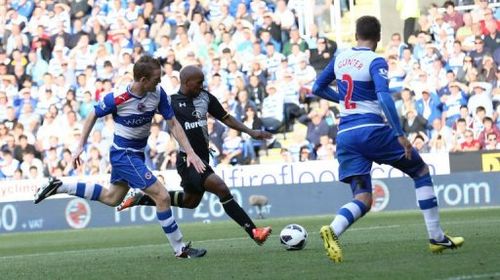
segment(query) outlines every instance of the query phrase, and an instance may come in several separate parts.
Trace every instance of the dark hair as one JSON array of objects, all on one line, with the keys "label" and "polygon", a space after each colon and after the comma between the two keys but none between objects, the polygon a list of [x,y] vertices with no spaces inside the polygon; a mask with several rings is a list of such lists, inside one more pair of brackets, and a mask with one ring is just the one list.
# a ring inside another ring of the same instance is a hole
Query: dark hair
[{"label": "dark hair", "polygon": [[358,18],[356,22],[356,33],[357,39],[366,40],[371,40],[377,42],[380,40],[381,32],[381,25],[379,21],[376,17],[370,16],[363,16],[359,18]]},{"label": "dark hair", "polygon": [[483,124],[488,121],[492,123],[493,123],[493,122],[492,118],[491,118],[487,116],[483,118]]},{"label": "dark hair", "polygon": [[449,7],[450,6],[455,7],[455,5],[453,1],[447,1],[445,2],[444,2],[443,6],[445,9]]},{"label": "dark hair", "polygon": [[134,64],[133,68],[133,72],[134,80],[137,81],[144,77],[149,79],[152,75],[154,70],[159,69],[161,69],[161,64],[159,60],[150,56],[146,55],[144,56],[143,56]]}]

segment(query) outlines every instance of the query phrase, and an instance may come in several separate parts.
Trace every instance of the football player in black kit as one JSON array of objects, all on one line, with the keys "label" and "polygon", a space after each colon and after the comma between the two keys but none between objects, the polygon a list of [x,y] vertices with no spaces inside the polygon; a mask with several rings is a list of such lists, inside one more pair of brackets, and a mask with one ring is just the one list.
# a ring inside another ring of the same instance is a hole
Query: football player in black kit
[{"label": "football player in black kit", "polygon": [[[195,209],[199,204],[206,190],[218,196],[225,211],[235,222],[239,224],[258,245],[262,245],[271,233],[271,227],[258,228],[242,208],[234,199],[225,183],[212,169],[209,165],[209,154],[207,124],[207,114],[211,115],[231,128],[248,134],[255,139],[270,139],[273,135],[267,131],[253,130],[247,127],[224,110],[218,99],[203,88],[204,75],[201,69],[195,66],[186,66],[180,72],[181,85],[178,93],[171,95],[171,105],[177,118],[184,130],[196,154],[204,161],[207,168],[203,173],[198,173],[192,165],[188,166],[186,160],[186,154],[181,149],[177,158],[177,170],[182,179],[181,184],[184,191],[170,191],[172,206]],[[154,201],[148,196],[140,192],[136,192],[124,200],[118,208],[118,211],[137,205],[154,205]]]}]

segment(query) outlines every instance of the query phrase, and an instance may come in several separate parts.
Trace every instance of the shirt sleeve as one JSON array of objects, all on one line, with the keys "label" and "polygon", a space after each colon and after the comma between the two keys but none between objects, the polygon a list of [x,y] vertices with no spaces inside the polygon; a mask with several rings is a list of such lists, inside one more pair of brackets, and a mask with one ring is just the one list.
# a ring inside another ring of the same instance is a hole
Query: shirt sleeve
[{"label": "shirt sleeve", "polygon": [[94,105],[94,108],[96,116],[100,118],[101,117],[105,116],[111,113],[115,113],[116,111],[116,106],[114,98],[113,93],[110,93],[106,95],[105,96],[98,104]]},{"label": "shirt sleeve", "polygon": [[209,100],[208,109],[208,113],[210,114],[215,118],[221,121],[227,116],[228,116],[228,113],[222,106],[215,96],[208,92],[205,92],[208,94]]},{"label": "shirt sleeve", "polygon": [[374,59],[370,65],[370,73],[373,81],[375,85],[375,92],[389,92],[388,81],[388,67],[387,63],[383,58],[379,57],[375,59]]},{"label": "shirt sleeve", "polygon": [[313,94],[325,99],[338,103],[340,98],[338,93],[328,86],[329,84],[336,79],[335,72],[334,73],[335,58],[333,58],[327,66],[314,83],[312,91],[313,91]]},{"label": "shirt sleeve", "polygon": [[171,106],[170,102],[170,98],[160,86],[160,99],[158,107],[158,110],[163,117],[163,118],[167,120],[171,119],[174,115],[174,112],[172,107]]}]

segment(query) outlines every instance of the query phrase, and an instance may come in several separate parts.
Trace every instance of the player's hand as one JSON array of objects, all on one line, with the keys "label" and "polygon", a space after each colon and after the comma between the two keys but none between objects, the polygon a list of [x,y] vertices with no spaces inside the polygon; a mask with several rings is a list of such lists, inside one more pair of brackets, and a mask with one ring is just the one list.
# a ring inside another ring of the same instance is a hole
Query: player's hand
[{"label": "player's hand", "polygon": [[402,145],[405,151],[405,158],[409,159],[410,161],[411,157],[412,149],[413,147],[409,140],[404,136],[399,136],[398,138],[398,142]]},{"label": "player's hand", "polygon": [[269,139],[271,139],[273,137],[272,133],[266,131],[258,130],[252,130],[249,134],[252,138],[260,140]]},{"label": "player's hand", "polygon": [[80,157],[80,156],[83,152],[84,148],[80,146],[73,152],[72,157],[72,161],[74,169],[77,169],[82,163]]},{"label": "player's hand", "polygon": [[191,164],[192,164],[198,173],[202,173],[205,171],[206,167],[206,166],[202,160],[200,159],[198,155],[197,155],[193,152],[187,154],[186,160],[188,168]]}]

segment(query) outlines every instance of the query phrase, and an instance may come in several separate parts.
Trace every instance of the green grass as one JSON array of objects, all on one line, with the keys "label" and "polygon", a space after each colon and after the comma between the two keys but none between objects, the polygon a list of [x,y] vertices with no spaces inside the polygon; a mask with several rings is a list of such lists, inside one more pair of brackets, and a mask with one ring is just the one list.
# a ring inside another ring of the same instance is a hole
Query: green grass
[{"label": "green grass", "polygon": [[[500,227],[500,208],[485,209],[442,211],[442,226],[450,233],[464,236],[466,244],[460,249],[434,255],[429,252],[423,219],[419,212],[371,213],[357,223],[342,236],[341,241],[344,251],[344,263],[333,264],[325,255],[318,232],[321,225],[329,223],[332,217],[322,216],[259,220],[257,224],[273,226],[274,233],[265,245],[260,247],[247,237],[232,221],[207,224],[181,224],[185,238],[194,241],[194,246],[208,248],[208,255],[202,259],[178,260],[174,258],[159,227],[155,225],[137,227],[96,229],[0,235],[0,279],[335,279],[447,279],[455,277],[459,279],[489,279],[500,278],[500,244],[498,236]],[[285,251],[279,243],[279,232],[287,223],[301,223],[309,232],[308,244],[303,251]]]}]

